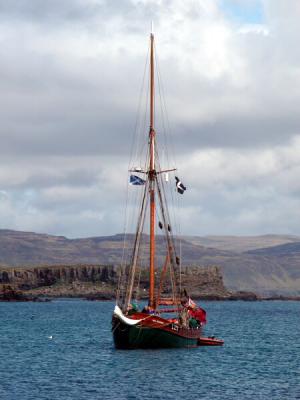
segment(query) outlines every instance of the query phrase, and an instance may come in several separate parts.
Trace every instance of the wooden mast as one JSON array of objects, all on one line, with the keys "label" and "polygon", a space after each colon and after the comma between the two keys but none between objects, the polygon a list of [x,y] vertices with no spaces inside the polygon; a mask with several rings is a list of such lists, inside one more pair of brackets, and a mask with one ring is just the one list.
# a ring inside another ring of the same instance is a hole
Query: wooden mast
[{"label": "wooden mast", "polygon": [[150,118],[149,141],[150,150],[149,171],[149,177],[150,185],[149,183],[150,203],[150,257],[149,280],[149,306],[152,308],[156,307],[155,302],[154,294],[155,286],[155,178],[156,174],[155,167],[155,141],[154,118],[154,35],[151,31],[150,40],[151,49],[150,54]]}]

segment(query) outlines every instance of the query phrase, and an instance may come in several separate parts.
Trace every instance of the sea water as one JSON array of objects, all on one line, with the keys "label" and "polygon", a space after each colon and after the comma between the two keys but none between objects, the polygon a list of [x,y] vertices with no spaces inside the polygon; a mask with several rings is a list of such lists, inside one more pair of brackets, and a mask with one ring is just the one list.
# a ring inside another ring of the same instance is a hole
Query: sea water
[{"label": "sea water", "polygon": [[200,304],[207,310],[208,320],[205,333],[225,339],[224,347],[202,347],[189,349],[135,350],[128,351],[114,349],[111,332],[111,316],[114,306],[114,302],[92,302],[80,300],[59,300],[48,303],[0,303],[0,400],[46,400],[147,399],[214,399],[229,400],[238,399],[289,400],[300,399],[300,302],[285,301],[239,302],[204,302]]}]

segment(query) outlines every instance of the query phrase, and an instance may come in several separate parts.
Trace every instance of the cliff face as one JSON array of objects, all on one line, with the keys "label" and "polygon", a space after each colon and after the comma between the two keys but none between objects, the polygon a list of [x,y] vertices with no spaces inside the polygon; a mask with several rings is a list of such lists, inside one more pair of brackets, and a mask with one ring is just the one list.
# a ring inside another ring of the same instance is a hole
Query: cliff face
[{"label": "cliff face", "polygon": [[[185,240],[181,240],[181,257],[183,265],[220,266],[226,286],[231,290],[238,291],[244,290],[264,294],[300,295],[300,238],[280,235],[248,237],[185,237]],[[14,268],[18,266],[27,266],[30,270],[41,265],[62,266],[79,264],[86,265],[117,265],[121,263],[124,247],[130,252],[134,241],[134,235],[127,235],[124,242],[124,235],[119,235],[78,239],[69,239],[65,237],[0,229],[0,264]],[[156,244],[156,252],[158,265],[164,265],[166,243],[159,237]],[[148,247],[149,237],[145,234],[142,238],[142,244]]]},{"label": "cliff face", "polygon": [[6,269],[0,268],[0,283],[16,285],[19,289],[26,290],[37,288],[43,286],[51,286],[55,284],[67,284],[75,281],[82,282],[93,282],[91,283],[100,282],[108,283],[115,285],[117,281],[117,268],[113,266],[91,265],[81,265],[79,266],[61,266],[45,267],[23,268],[8,268]]},{"label": "cliff face", "polygon": [[182,269],[181,282],[182,288],[186,288],[191,296],[198,297],[212,297],[216,296],[223,297],[227,297],[229,294],[228,290],[224,287],[223,277],[220,271],[219,267],[215,266],[207,267],[200,267],[190,266]]},{"label": "cliff face", "polygon": [[[118,280],[119,272],[118,268],[114,266],[94,265],[84,265],[74,266],[69,266],[38,267],[30,268],[0,268],[0,285],[10,285],[15,288],[31,295],[66,296],[93,296],[101,298],[113,298]],[[218,267],[187,267],[182,270],[181,280],[182,284],[182,288],[186,288],[191,296],[197,297],[218,298],[226,298],[231,295],[224,286],[222,276]],[[141,286],[145,288],[144,295],[147,295],[148,283],[147,277],[141,280]]]}]

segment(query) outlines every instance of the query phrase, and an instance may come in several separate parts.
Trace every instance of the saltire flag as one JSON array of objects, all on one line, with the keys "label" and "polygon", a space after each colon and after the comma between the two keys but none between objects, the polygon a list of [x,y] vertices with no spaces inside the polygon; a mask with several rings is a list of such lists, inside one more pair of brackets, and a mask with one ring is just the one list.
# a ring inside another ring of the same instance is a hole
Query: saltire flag
[{"label": "saltire flag", "polygon": [[130,179],[129,183],[132,185],[144,185],[146,181],[139,177],[135,175],[130,175]]},{"label": "saltire flag", "polygon": [[186,189],[186,188],[183,184],[176,175],[175,177],[176,183],[177,192],[181,194],[183,194]]}]

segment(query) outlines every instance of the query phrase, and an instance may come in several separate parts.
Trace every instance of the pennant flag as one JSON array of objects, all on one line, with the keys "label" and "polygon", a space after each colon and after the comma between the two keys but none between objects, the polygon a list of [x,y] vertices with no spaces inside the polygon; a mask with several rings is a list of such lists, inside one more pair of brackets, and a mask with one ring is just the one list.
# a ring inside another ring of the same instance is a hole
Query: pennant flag
[{"label": "pennant flag", "polygon": [[130,179],[129,183],[132,185],[144,185],[146,181],[139,177],[135,175],[130,175]]},{"label": "pennant flag", "polygon": [[175,176],[176,184],[177,192],[181,194],[183,194],[186,189],[186,188],[183,184],[179,179],[179,178]]}]

